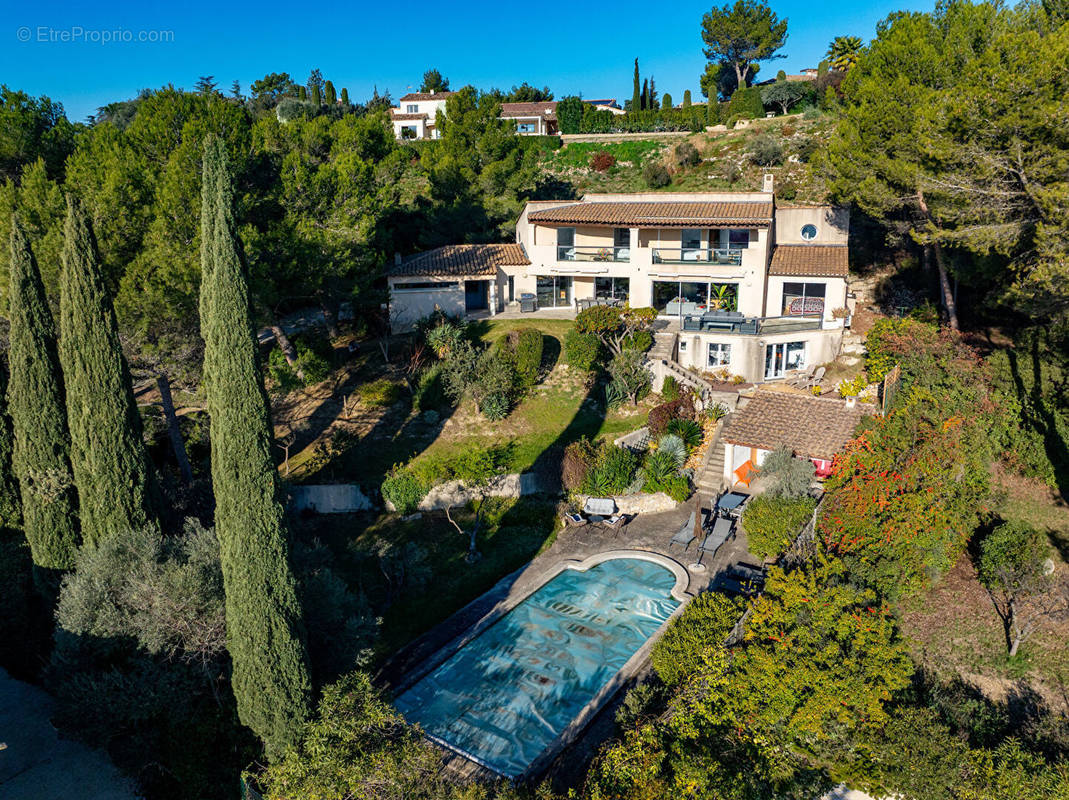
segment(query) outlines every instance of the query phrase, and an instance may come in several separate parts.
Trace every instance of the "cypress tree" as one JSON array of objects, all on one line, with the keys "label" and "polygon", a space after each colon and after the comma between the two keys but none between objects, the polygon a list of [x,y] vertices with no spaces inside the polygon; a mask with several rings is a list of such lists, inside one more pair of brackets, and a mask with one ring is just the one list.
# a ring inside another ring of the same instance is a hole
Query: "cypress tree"
[{"label": "cypress tree", "polygon": [[21,529],[21,505],[17,480],[14,475],[12,460],[14,441],[10,418],[7,410],[6,393],[9,378],[6,364],[0,363],[0,532]]},{"label": "cypress tree", "polygon": [[335,88],[332,82],[328,80],[324,86],[324,96],[326,105],[331,106],[335,106],[337,102],[337,97]]},{"label": "cypress tree", "polygon": [[673,108],[673,98],[669,93],[665,93],[661,99],[661,106],[662,110],[668,110]]},{"label": "cypress tree", "polygon": [[638,60],[636,57],[634,63],[633,93],[630,111],[636,111],[641,110],[641,86]]},{"label": "cypress tree", "polygon": [[321,89],[319,85],[313,85],[311,88],[311,101],[313,105],[318,106],[322,105]]},{"label": "cypress tree", "polygon": [[307,718],[310,693],[301,613],[291,568],[277,473],[272,457],[272,441],[267,402],[251,316],[248,281],[232,214],[232,189],[224,147],[217,137],[209,137],[205,144],[203,192],[206,217],[202,219],[202,240],[211,244],[201,249],[207,260],[203,263],[201,290],[201,333],[204,340],[207,404],[210,417],[211,465],[216,508],[215,524],[220,546],[225,595],[228,647],[233,664],[232,683],[240,720],[264,740],[269,756],[276,757],[293,741],[297,728]]},{"label": "cypress tree", "polygon": [[649,106],[649,83],[648,79],[644,79],[642,85],[640,100],[640,110],[646,110]]},{"label": "cypress tree", "polygon": [[349,96],[347,88],[343,87],[341,93],[341,101],[343,105],[347,107],[350,105]]},{"label": "cypress tree", "polygon": [[307,88],[301,85],[298,89],[298,99],[303,100],[301,101],[307,100]]},{"label": "cypress tree", "polygon": [[96,245],[85,210],[77,199],[69,195],[60,286],[59,355],[65,382],[68,425],[71,439],[71,462],[78,493],[83,541],[95,544],[114,534],[141,528],[155,521],[151,470],[143,444],[141,421],[133,394],[129,368],[121,348],[115,312],[102,277]]},{"label": "cypress tree", "polygon": [[684,93],[683,97],[682,106],[684,108],[689,108],[692,104],[691,90],[687,89]]},{"label": "cypress tree", "polygon": [[69,458],[67,420],[64,405],[63,383],[58,358],[53,321],[38,268],[22,228],[16,218],[11,229],[10,293],[9,298],[10,342],[9,348],[10,374],[7,395],[14,439],[12,459],[14,471],[19,483],[24,529],[35,565],[44,569],[63,570],[72,568],[79,541],[76,497]]}]

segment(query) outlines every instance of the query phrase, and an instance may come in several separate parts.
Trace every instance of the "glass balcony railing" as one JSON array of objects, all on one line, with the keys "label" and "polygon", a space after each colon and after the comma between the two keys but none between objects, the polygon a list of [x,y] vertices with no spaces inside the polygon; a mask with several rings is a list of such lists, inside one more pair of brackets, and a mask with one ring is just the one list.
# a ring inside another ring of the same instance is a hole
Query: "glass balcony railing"
[{"label": "glass balcony railing", "polygon": [[683,316],[680,321],[682,331],[690,332],[705,332],[744,335],[767,335],[799,331],[820,330],[824,324],[821,316],[755,317],[743,317],[734,312],[711,311],[701,315],[691,315]]},{"label": "glass balcony railing", "polygon": [[742,250],[733,248],[724,249],[716,248],[654,248],[652,255],[653,263],[683,264],[692,263],[705,263],[736,266],[741,265],[742,257]]},{"label": "glass balcony railing", "polygon": [[630,247],[603,246],[557,246],[557,261],[600,262],[630,262]]}]

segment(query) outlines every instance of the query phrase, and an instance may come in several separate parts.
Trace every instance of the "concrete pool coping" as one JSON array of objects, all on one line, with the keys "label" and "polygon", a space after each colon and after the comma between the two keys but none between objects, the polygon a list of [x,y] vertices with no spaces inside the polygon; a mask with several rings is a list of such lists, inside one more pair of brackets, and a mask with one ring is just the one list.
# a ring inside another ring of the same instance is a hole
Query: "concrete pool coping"
[{"label": "concrete pool coping", "polygon": [[[564,559],[545,570],[530,591],[497,604],[468,630],[449,641],[408,672],[396,686],[393,696],[398,697],[549,582],[567,570],[584,572],[606,561],[625,559],[643,560],[664,567],[674,576],[675,583],[669,594],[680,603],[672,613],[645,641],[561,732],[519,776],[504,775],[477,757],[423,731],[427,739],[490,772],[517,782],[529,781],[548,768],[561,751],[577,739],[586,726],[622,687],[639,673],[649,658],[654,645],[674,619],[683,612],[687,604],[695,595],[688,591],[691,577],[684,565],[669,556],[644,550],[616,549],[594,554],[582,559]],[[472,601],[471,605],[512,585],[516,575],[526,567],[503,578],[486,593]]]}]

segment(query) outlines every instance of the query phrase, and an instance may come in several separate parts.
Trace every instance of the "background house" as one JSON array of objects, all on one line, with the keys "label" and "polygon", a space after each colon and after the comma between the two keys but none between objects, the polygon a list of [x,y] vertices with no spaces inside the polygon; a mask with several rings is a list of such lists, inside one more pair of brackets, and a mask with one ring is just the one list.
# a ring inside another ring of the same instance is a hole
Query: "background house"
[{"label": "background house", "polygon": [[454,92],[442,91],[407,93],[398,100],[399,106],[389,110],[395,137],[399,139],[438,139],[439,135],[435,123],[437,111],[445,112],[446,101]]}]

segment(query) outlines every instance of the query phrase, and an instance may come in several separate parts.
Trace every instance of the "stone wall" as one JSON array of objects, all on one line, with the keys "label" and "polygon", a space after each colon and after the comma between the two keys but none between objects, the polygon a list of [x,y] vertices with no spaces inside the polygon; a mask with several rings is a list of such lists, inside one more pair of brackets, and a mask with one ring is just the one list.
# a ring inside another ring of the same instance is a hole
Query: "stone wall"
[{"label": "stone wall", "polygon": [[358,485],[344,484],[334,485],[302,485],[291,487],[291,509],[298,512],[307,510],[322,514],[337,513],[348,513],[373,509],[372,501],[360,490]]}]

